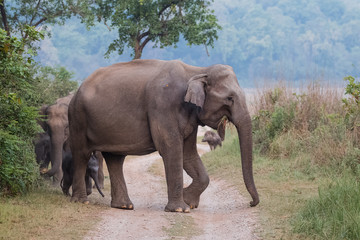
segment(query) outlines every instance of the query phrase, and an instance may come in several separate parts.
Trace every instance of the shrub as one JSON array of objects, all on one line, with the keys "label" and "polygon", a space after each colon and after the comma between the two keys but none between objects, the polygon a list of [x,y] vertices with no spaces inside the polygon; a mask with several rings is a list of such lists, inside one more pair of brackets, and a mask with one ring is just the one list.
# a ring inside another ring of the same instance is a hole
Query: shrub
[{"label": "shrub", "polygon": [[6,195],[11,196],[23,193],[25,193],[29,190],[36,185],[39,175],[38,166],[35,160],[34,152],[32,143],[29,141],[25,141],[18,137],[14,135],[8,133],[0,129],[0,149],[1,147],[0,156],[0,195]]},{"label": "shrub", "polygon": [[[38,175],[37,165],[35,160],[33,146],[31,140],[40,129],[36,122],[38,115],[36,109],[27,104],[32,103],[34,95],[34,90],[31,85],[33,81],[31,69],[31,65],[33,61],[31,53],[31,48],[25,48],[25,43],[14,37],[7,36],[5,31],[0,28],[0,58],[1,62],[0,67],[0,195],[14,195],[28,191],[36,182]],[[42,36],[32,28],[26,28],[27,33],[31,39],[38,39]]]},{"label": "shrub", "polygon": [[15,195],[19,193],[24,193],[34,185],[38,177],[38,166],[35,160],[33,145],[31,141],[32,137],[39,131],[39,127],[36,122],[37,113],[36,109],[25,105],[15,94],[4,94],[0,96],[0,170],[0,192],[4,195]]}]

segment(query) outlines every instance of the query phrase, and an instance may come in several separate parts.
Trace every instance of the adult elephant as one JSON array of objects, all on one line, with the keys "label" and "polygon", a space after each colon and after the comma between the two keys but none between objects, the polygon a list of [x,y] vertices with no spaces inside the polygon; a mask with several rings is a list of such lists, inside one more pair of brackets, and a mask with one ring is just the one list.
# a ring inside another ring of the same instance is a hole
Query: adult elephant
[{"label": "adult elephant", "polygon": [[63,150],[67,150],[70,151],[68,144],[64,144],[69,136],[68,107],[73,95],[73,93],[65,97],[60,98],[52,105],[48,106],[44,106],[41,108],[42,114],[46,120],[41,123],[44,131],[48,133],[50,137],[50,155],[51,169],[47,171],[43,171],[44,174],[49,177],[53,177],[53,181],[54,185],[59,185],[63,175],[61,167],[62,163],[63,154]]},{"label": "adult elephant", "polygon": [[[165,168],[168,193],[168,202],[164,211],[179,212],[189,212],[191,208],[196,208],[199,203],[200,195],[208,186],[209,178],[197,151],[196,145],[198,125],[206,125],[218,130],[219,134],[223,139],[225,133],[222,121],[223,117],[227,117],[237,128],[240,143],[243,175],[247,189],[252,198],[250,205],[255,206],[260,202],[253,178],[252,163],[252,135],[251,120],[245,100],[245,96],[239,85],[232,68],[225,65],[216,65],[208,67],[194,67],[178,61],[143,60],[135,60],[130,62],[114,64],[108,67],[98,69],[84,81],[72,100],[69,107],[69,123],[71,138],[71,147],[74,159],[74,177],[72,201],[87,202],[86,188],[84,179],[88,160],[92,152],[96,150],[102,152],[108,167],[111,184],[111,207],[126,209],[133,209],[133,204],[129,199],[123,173],[123,163],[126,155],[145,155],[157,150],[163,158]],[[183,190],[183,168],[193,180],[190,186]]]}]

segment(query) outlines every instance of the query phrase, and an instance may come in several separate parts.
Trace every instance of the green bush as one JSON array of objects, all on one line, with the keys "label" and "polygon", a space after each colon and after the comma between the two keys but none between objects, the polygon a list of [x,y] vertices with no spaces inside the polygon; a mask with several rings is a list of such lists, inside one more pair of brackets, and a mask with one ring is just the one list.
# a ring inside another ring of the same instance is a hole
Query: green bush
[{"label": "green bush", "polygon": [[[26,47],[24,42],[14,37],[7,36],[5,31],[0,28],[0,58],[1,62],[0,67],[0,195],[14,195],[26,192],[34,186],[38,177],[38,166],[35,160],[34,151],[32,140],[40,128],[36,122],[38,115],[36,108],[30,106],[32,103],[36,102],[36,98],[33,86],[32,63],[33,63],[31,47]],[[30,39],[39,39],[42,35],[30,27],[25,30]]]},{"label": "green bush", "polygon": [[38,166],[35,159],[33,148],[31,141],[25,141],[20,138],[16,136],[0,130],[0,149],[1,147],[0,156],[0,196],[3,195],[11,196],[23,193],[25,193],[29,190],[36,185],[39,175]]}]

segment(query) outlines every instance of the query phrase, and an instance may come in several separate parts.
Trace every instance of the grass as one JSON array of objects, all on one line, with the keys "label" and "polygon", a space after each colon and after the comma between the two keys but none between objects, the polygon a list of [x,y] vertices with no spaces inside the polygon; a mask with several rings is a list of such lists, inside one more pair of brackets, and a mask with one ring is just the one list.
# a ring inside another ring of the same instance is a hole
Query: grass
[{"label": "grass", "polygon": [[104,208],[92,205],[87,205],[75,203],[70,203],[69,198],[65,197],[59,189],[55,189],[44,186],[28,194],[21,197],[9,198],[1,198],[0,201],[0,239],[80,239],[87,232],[91,229],[100,218],[99,214]]},{"label": "grass", "polygon": [[297,215],[294,221],[295,223],[295,232],[301,233],[305,233],[315,239],[360,239],[360,185],[358,180],[351,174],[341,178],[326,186],[319,187],[318,197],[314,198],[307,202],[306,207],[301,210]]},{"label": "grass", "polygon": [[[283,163],[272,161],[255,153],[254,170],[254,177],[260,199],[260,203],[257,207],[260,213],[259,218],[261,227],[257,230],[257,234],[264,239],[295,239],[297,236],[292,233],[290,222],[291,218],[308,199],[316,195],[317,191],[317,183],[309,176],[300,172],[295,172],[291,173],[291,162]],[[236,133],[231,131],[227,131],[223,147],[212,152],[205,154],[202,158],[209,173],[234,183],[234,186],[238,187],[240,192],[251,200],[249,195],[245,187],[242,177],[241,164],[238,141]]]}]

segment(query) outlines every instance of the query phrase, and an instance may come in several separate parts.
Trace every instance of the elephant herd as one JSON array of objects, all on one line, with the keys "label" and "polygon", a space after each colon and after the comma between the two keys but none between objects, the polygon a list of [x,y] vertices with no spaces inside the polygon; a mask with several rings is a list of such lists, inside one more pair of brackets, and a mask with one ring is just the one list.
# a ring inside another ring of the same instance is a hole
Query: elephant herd
[{"label": "elephant herd", "polygon": [[[135,209],[129,197],[123,172],[123,164],[127,155],[144,155],[158,151],[163,160],[166,175],[168,202],[164,211],[177,212],[187,212],[199,206],[200,196],[209,184],[209,178],[196,148],[198,125],[207,126],[218,131],[218,137],[213,148],[221,144],[225,134],[224,119],[233,123],[237,129],[240,146],[243,178],[247,189],[252,199],[249,206],[256,206],[259,202],[259,197],[254,183],[252,165],[252,137],[251,120],[247,107],[244,94],[231,67],[226,65],[215,65],[208,67],[195,67],[179,61],[144,60],[134,60],[130,62],[120,63],[98,69],[85,80],[75,94],[57,100],[55,104],[40,109],[45,120],[39,121],[46,133],[40,134],[37,142],[36,153],[44,175],[52,178],[57,185],[60,181],[65,194],[70,194],[69,189],[72,184],[71,201],[76,202],[88,203],[88,196],[91,191],[89,181],[94,169],[98,172],[99,184],[95,183],[99,191],[103,183],[102,166],[102,156],[105,159],[110,178],[111,190],[111,207],[123,209]],[[183,169],[194,180],[187,188],[183,187]],[[50,170],[44,170],[50,162],[52,166]],[[203,138],[212,137],[210,133]]]},{"label": "elephant herd", "polygon": [[[45,105],[41,108],[39,113],[41,117],[38,122],[44,131],[45,132],[39,133],[35,141],[35,153],[37,162],[39,165],[41,174],[46,178],[51,178],[52,176],[53,185],[57,186],[60,185],[65,195],[70,196],[69,190],[72,184],[73,170],[73,161],[69,143],[68,105],[74,94],[71,94],[65,97],[59,98],[53,105]],[[91,179],[93,179],[96,187],[101,195],[104,196],[101,190],[104,186],[104,176],[102,167],[103,163],[103,158],[100,152],[95,152],[90,159],[87,168],[87,173],[85,177],[87,193],[88,195],[92,193],[92,183]],[[48,169],[51,162],[51,168],[49,171]]]}]

